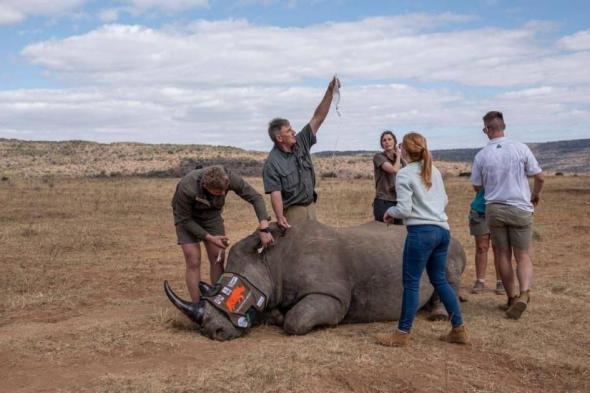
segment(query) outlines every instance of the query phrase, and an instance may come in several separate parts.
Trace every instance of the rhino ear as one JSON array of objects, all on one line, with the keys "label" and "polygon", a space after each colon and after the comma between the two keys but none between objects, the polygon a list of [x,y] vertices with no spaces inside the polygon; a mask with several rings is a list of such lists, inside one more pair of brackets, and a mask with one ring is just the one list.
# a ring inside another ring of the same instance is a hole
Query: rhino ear
[{"label": "rhino ear", "polygon": [[175,294],[172,290],[170,286],[166,280],[164,283],[164,290],[166,294],[169,299],[177,308],[198,325],[201,325],[203,319],[204,311],[204,301],[202,300],[198,303],[194,303],[188,302],[182,299]]}]

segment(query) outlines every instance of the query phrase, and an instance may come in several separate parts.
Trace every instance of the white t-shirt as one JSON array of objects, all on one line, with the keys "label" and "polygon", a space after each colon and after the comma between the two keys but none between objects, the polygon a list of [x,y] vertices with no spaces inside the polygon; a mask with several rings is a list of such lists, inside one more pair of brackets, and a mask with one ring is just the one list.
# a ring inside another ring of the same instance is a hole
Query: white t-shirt
[{"label": "white t-shirt", "polygon": [[471,181],[474,186],[484,186],[486,204],[495,203],[505,204],[517,207],[523,210],[533,212],[534,208],[530,201],[531,195],[527,177],[535,175],[543,171],[529,148],[525,144],[510,140],[505,137],[491,139],[486,146],[476,154],[472,168]]}]

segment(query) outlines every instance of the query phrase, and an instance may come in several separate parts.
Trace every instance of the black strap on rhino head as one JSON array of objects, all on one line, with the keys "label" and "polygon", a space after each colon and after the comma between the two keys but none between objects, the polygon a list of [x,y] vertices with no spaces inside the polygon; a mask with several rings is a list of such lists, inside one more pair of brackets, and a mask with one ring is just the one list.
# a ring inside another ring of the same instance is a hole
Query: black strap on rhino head
[{"label": "black strap on rhino head", "polygon": [[219,289],[216,293],[209,296],[203,296],[203,299],[222,312],[232,323],[235,327],[244,329],[250,327],[253,321],[256,311],[264,311],[267,300],[267,296],[242,275],[230,272],[225,272],[221,276],[216,285]]}]

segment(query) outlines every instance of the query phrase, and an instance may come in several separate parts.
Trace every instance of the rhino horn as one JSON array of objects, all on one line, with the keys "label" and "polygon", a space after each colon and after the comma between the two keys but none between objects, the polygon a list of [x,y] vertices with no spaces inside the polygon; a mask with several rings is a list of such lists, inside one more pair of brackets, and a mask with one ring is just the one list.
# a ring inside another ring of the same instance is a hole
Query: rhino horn
[{"label": "rhino horn", "polygon": [[173,291],[166,280],[164,283],[164,290],[166,294],[169,299],[177,308],[198,325],[201,325],[203,318],[204,310],[203,305],[204,307],[203,300],[198,303],[192,303],[184,300],[177,296]]}]

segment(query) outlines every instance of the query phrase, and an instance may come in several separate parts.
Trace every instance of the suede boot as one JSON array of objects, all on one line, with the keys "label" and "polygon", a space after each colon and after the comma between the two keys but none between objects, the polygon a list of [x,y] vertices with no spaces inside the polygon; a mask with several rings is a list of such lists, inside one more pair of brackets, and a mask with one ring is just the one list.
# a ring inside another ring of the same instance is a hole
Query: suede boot
[{"label": "suede boot", "polygon": [[471,343],[466,329],[464,325],[460,325],[460,326],[452,328],[448,334],[440,336],[440,340],[450,343],[460,344],[465,345]]},{"label": "suede boot", "polygon": [[527,291],[523,291],[520,295],[515,301],[506,311],[506,316],[511,319],[518,320],[526,309],[528,304],[530,300],[530,295],[528,289]]},{"label": "suede boot", "polygon": [[516,297],[508,297],[507,303],[499,305],[498,307],[503,311],[507,311],[516,301],[519,298],[515,296]]},{"label": "suede boot", "polygon": [[409,345],[411,341],[411,337],[410,333],[404,333],[397,329],[390,333],[380,333],[375,336],[376,343],[381,345],[393,347],[404,347]]}]

